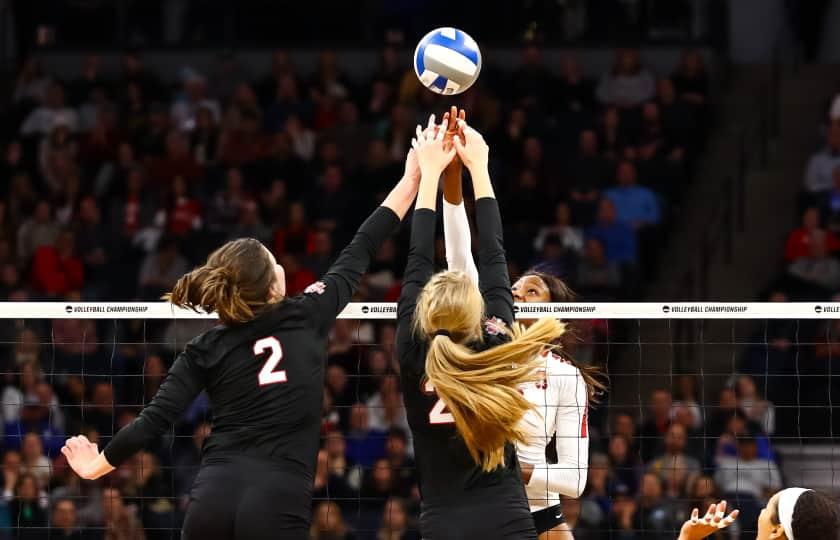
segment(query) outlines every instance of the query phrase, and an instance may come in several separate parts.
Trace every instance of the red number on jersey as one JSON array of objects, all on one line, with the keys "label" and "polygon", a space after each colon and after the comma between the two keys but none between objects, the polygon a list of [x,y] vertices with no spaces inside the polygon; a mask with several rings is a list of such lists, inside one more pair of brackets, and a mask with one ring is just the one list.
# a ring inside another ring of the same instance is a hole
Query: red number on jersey
[{"label": "red number on jersey", "polygon": [[[439,398],[429,413],[429,423],[434,425],[445,424],[453,424],[455,421],[453,415],[446,410],[446,406],[442,399]],[[423,389],[424,393],[429,394],[435,394],[435,389],[433,384],[430,380],[426,380]]]},{"label": "red number on jersey", "polygon": [[588,404],[584,407],[584,411],[581,422],[581,426],[580,437],[583,438],[588,438]]},{"label": "red number on jersey", "polygon": [[275,370],[283,357],[283,352],[281,344],[274,336],[263,338],[255,342],[253,349],[254,354],[258,356],[268,351],[270,353],[258,376],[258,381],[260,386],[264,386],[274,384],[287,382],[286,370]]}]

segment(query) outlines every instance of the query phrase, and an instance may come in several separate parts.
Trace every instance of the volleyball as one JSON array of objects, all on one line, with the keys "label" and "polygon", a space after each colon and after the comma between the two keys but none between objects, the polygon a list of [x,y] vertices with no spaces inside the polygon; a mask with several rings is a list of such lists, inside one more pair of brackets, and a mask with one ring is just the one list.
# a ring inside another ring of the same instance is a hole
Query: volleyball
[{"label": "volleyball", "polygon": [[477,79],[481,69],[481,54],[475,40],[465,32],[451,27],[443,27],[431,31],[422,38],[415,49],[414,58],[414,69],[423,86],[436,93],[447,95],[459,94],[467,90]]}]

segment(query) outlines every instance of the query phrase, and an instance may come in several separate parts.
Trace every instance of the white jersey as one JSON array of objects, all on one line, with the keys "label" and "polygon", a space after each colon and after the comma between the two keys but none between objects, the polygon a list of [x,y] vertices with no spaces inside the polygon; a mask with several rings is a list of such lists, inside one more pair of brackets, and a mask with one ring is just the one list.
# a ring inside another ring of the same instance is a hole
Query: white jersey
[{"label": "white jersey", "polygon": [[[560,495],[576,498],[582,494],[587,482],[588,456],[588,396],[586,384],[578,368],[560,356],[552,353],[541,354],[544,361],[543,372],[545,376],[539,382],[526,385],[522,390],[526,398],[537,406],[522,419],[527,435],[527,444],[517,446],[517,451],[520,462],[534,465],[534,470],[526,488],[532,512],[560,503]],[[471,252],[470,227],[463,204],[453,205],[444,200],[443,208],[446,254],[449,269],[465,271],[477,285],[477,272]],[[557,464],[548,464],[546,458],[546,448],[554,435],[558,460]]]},{"label": "white jersey", "polygon": [[[521,462],[533,465],[534,469],[526,490],[532,512],[560,503],[560,495],[576,498],[581,495],[586,485],[588,464],[588,407],[587,386],[578,368],[558,354],[547,352],[540,355],[544,361],[541,379],[522,388],[523,395],[537,407],[524,416],[521,424],[526,434],[527,443],[518,445],[517,452]],[[554,436],[557,458],[557,464],[549,464],[546,459],[546,448],[551,441]]]}]

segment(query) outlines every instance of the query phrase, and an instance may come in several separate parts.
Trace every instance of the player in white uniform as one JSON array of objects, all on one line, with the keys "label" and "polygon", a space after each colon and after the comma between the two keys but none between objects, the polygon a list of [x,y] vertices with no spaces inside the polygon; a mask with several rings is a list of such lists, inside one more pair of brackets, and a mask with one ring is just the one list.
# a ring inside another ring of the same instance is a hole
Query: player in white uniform
[{"label": "player in white uniform", "polygon": [[[593,392],[603,387],[588,373],[582,372],[571,360],[552,352],[545,352],[544,379],[523,388],[524,395],[537,407],[522,419],[529,437],[527,444],[518,446],[517,451],[535,524],[541,540],[573,539],[573,535],[565,523],[559,496],[578,498],[586,486],[588,462],[588,432],[587,417],[589,400]],[[445,171],[443,211],[446,256],[449,269],[463,270],[477,282],[477,272],[471,251],[471,238],[469,224],[461,192],[461,169],[457,159]],[[516,302],[560,302],[572,300],[573,295],[559,279],[539,273],[528,273],[513,285],[512,290]],[[549,464],[545,451],[553,438],[558,462]],[[455,118],[454,107],[449,118]],[[454,129],[454,122],[450,122],[450,130]]]}]

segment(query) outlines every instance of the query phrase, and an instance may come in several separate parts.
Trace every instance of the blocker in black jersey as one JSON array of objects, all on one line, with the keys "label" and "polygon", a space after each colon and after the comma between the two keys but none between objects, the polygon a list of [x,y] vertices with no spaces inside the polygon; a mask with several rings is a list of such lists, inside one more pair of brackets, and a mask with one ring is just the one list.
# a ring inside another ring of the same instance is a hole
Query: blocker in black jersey
[{"label": "blocker in black jersey", "polygon": [[[473,460],[462,439],[458,436],[453,419],[426,379],[424,371],[429,342],[414,331],[414,316],[417,297],[434,272],[434,245],[436,213],[429,209],[419,209],[414,212],[411,234],[411,245],[398,310],[397,348],[400,364],[404,399],[412,432],[422,500],[420,528],[425,540],[484,539],[537,539],[524,488],[514,446],[509,443],[505,449],[505,465],[486,473]],[[513,302],[502,239],[502,225],[497,201],[491,197],[476,200],[476,217],[479,236],[478,269],[480,286],[488,319],[496,318],[508,325],[514,321]],[[475,347],[490,348],[508,337],[492,330],[493,324],[485,326],[484,343]]]},{"label": "blocker in black jersey", "polygon": [[350,300],[377,249],[401,221],[393,211],[381,206],[370,216],[324,277],[300,296],[286,299],[251,321],[236,326],[218,326],[191,341],[177,359],[154,399],[147,405],[134,422],[120,430],[104,451],[107,461],[115,467],[163,433],[176,420],[203,389],[209,395],[213,417],[212,431],[202,450],[202,467],[194,484],[183,530],[183,539],[292,539],[308,537],[311,497],[318,446],[328,332],[337,316]]}]

